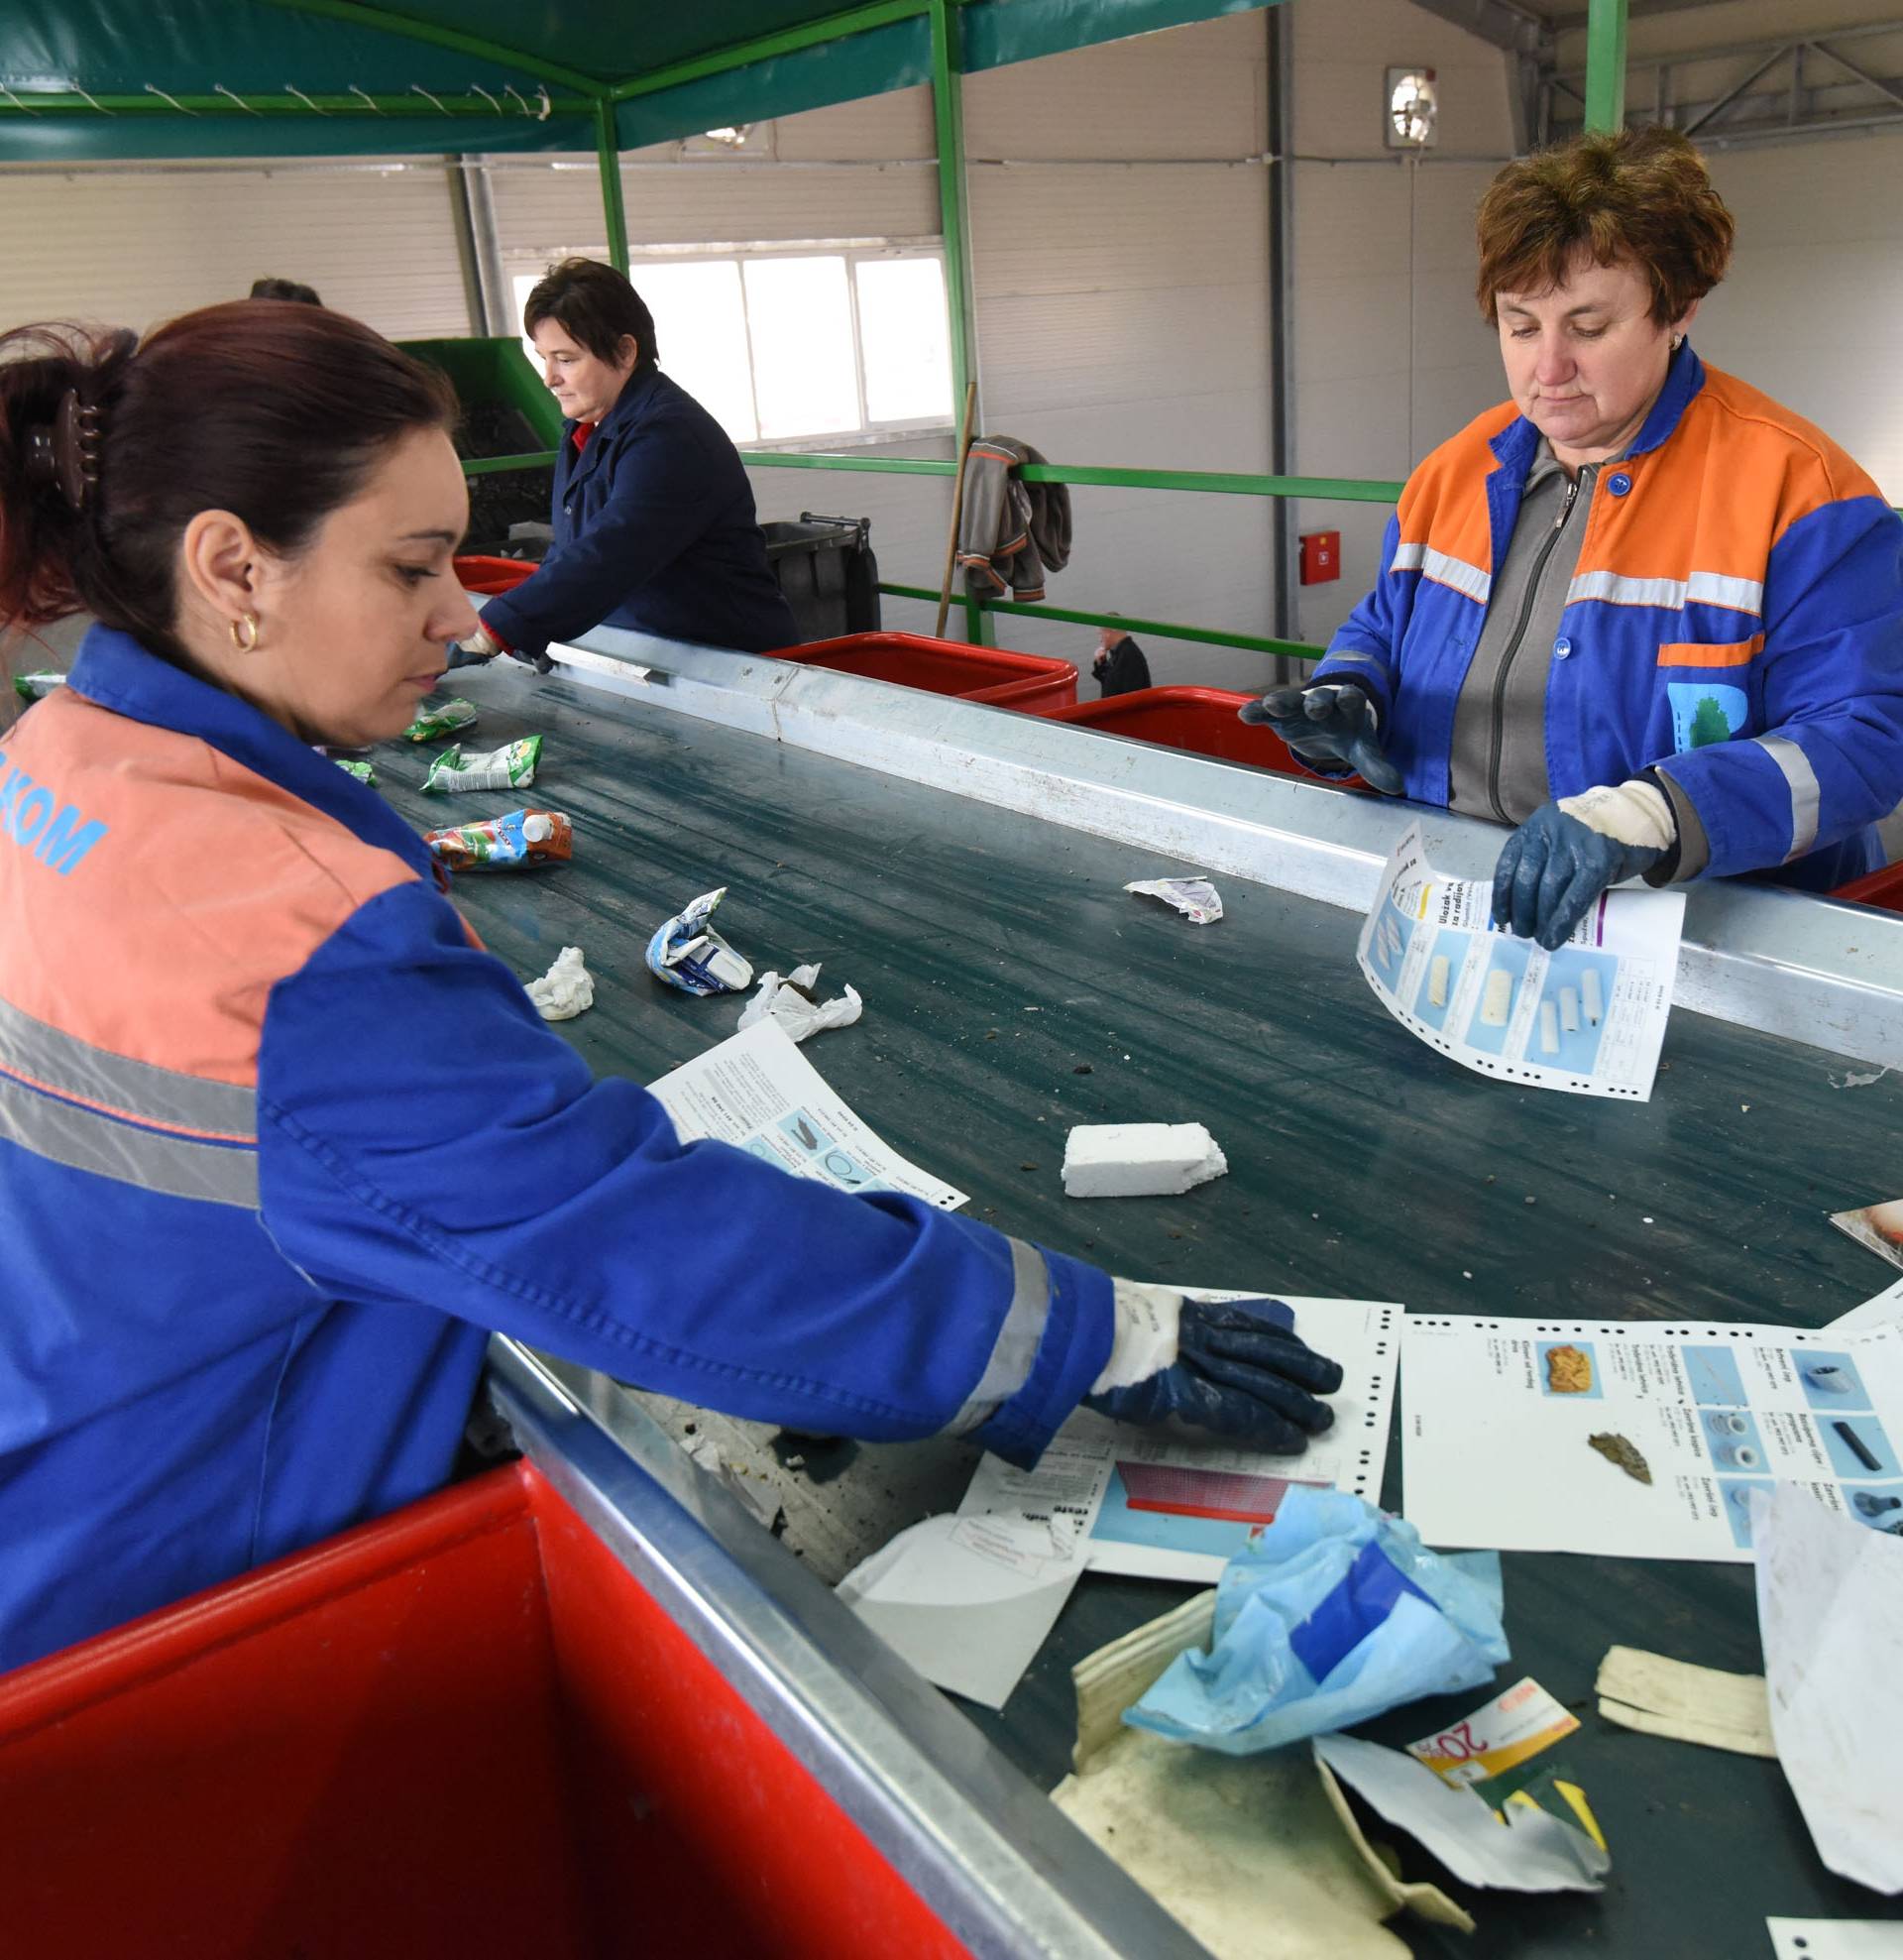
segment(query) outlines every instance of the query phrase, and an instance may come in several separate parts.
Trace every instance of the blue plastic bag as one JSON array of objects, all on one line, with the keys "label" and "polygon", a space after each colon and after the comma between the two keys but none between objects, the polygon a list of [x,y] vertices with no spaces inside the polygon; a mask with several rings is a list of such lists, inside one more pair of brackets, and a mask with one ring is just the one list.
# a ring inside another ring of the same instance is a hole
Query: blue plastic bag
[{"label": "blue plastic bag", "polygon": [[1219,1584],[1212,1651],[1183,1653],[1123,1717],[1130,1725],[1230,1754],[1258,1753],[1348,1726],[1419,1697],[1480,1686],[1510,1655],[1503,1629],[1499,1556],[1493,1553],[1441,1556],[1424,1549],[1412,1527],[1344,1492],[1297,1487],[1287,1493],[1275,1521],[1230,1561]]}]

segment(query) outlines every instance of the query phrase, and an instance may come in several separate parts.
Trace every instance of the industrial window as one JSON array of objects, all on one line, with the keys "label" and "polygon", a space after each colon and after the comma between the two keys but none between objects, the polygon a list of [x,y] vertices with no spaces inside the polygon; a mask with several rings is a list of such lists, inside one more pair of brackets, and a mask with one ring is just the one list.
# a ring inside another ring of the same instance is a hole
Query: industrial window
[{"label": "industrial window", "polygon": [[[952,420],[952,389],[943,255],[938,251],[881,241],[655,252],[635,258],[630,275],[653,316],[664,370],[709,409],[736,443],[773,445],[870,436],[947,426]],[[510,269],[518,309],[543,270],[539,261],[533,271]]]}]

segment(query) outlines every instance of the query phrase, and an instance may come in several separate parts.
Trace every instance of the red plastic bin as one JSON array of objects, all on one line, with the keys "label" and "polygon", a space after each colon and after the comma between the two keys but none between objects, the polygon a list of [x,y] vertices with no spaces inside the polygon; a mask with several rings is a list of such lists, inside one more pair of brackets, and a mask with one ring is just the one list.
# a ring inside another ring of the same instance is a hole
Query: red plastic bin
[{"label": "red plastic bin", "polygon": [[1096,729],[1115,735],[1315,781],[1294,760],[1284,743],[1266,728],[1243,723],[1237,718],[1240,707],[1259,696],[1250,693],[1202,687],[1175,686],[1145,689],[1055,710],[1042,710],[1048,718]]},{"label": "red plastic bin", "polygon": [[507,592],[523,582],[539,568],[539,561],[526,561],[475,554],[454,557],[453,567],[459,582],[465,591],[473,594],[494,595]]},{"label": "red plastic bin", "polygon": [[898,1954],[952,1960],[967,1951],[551,1485],[523,1463],[502,1467],[382,1520],[0,1678],[0,1951],[86,1960],[150,1954],[365,1956],[532,1955],[538,1960],[692,1954],[699,1960],[870,1960]]},{"label": "red plastic bin", "polygon": [[895,683],[922,690],[1040,714],[1076,702],[1077,669],[1072,662],[1014,651],[974,646],[914,634],[881,632],[861,634],[778,649],[774,657]]},{"label": "red plastic bin", "polygon": [[1903,863],[1878,868],[1835,890],[1832,896],[1880,909],[1903,912]]}]

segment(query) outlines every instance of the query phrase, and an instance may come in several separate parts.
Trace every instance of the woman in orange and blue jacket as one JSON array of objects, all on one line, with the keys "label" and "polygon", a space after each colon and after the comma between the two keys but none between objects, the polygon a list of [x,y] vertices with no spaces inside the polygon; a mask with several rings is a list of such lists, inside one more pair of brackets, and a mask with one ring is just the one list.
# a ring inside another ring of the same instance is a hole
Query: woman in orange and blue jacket
[{"label": "woman in orange and blue jacket", "polygon": [[1725,274],[1735,226],[1685,137],[1656,129],[1587,137],[1502,171],[1479,210],[1480,306],[1498,330],[1511,398],[1442,444],[1412,473],[1386,535],[1380,581],[1340,630],[1308,685],[1279,687],[1246,708],[1322,774],[1357,770],[1372,786],[1516,826],[1495,872],[1495,920],[1552,949],[1612,883],[1760,872],[1812,889],[1831,889],[1883,863],[1873,826],[1903,799],[1903,525],[1866,473],[1823,433],[1746,384],[1703,366],[1686,339],[1701,299]]}]

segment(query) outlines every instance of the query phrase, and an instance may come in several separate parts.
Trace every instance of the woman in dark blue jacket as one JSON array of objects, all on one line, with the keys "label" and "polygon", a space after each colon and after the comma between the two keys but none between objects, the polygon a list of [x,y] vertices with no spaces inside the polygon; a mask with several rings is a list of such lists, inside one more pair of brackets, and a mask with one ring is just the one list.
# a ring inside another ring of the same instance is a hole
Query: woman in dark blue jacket
[{"label": "woman in dark blue jacket", "polygon": [[549,645],[608,624],[667,638],[756,652],[796,643],[800,632],[769,568],[749,483],[738,451],[711,413],[659,370],[652,315],[628,281],[610,266],[574,257],[554,267],[528,295],[523,324],[542,358],[546,382],[567,417],[555,474],[552,544],[538,573],[485,609],[482,632],[465,648],[481,657],[504,649],[532,660]]}]

